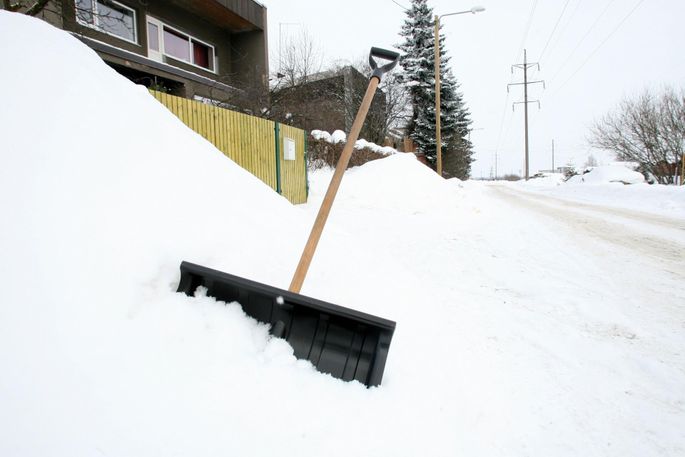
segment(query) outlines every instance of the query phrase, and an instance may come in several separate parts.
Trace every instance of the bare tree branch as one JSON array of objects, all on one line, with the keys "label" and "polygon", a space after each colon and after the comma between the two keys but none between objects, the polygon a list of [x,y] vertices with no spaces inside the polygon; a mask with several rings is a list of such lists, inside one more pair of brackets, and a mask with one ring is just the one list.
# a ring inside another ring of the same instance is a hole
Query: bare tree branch
[{"label": "bare tree branch", "polygon": [[647,90],[634,99],[623,99],[616,111],[608,114],[596,121],[591,129],[589,141],[592,146],[614,152],[618,159],[639,163],[643,171],[651,174],[664,184],[674,184],[678,164],[682,161],[685,145],[685,91],[678,92],[674,89],[668,87],[658,96]]}]

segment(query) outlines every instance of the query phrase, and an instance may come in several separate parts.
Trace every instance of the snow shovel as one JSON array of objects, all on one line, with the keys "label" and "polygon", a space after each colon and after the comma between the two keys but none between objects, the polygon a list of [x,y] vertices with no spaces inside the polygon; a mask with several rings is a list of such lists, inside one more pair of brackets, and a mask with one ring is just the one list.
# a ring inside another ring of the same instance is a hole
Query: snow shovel
[{"label": "snow shovel", "polygon": [[[240,303],[245,313],[259,321],[270,324],[271,335],[286,339],[291,345],[297,358],[309,360],[318,370],[346,381],[356,380],[370,387],[381,383],[388,352],[395,326],[395,322],[299,294],[355,144],[375,93],[382,76],[397,65],[399,53],[373,47],[370,53],[369,60],[373,73],[344,148],[291,282],[287,291],[184,261],[180,266],[181,276],[178,291],[192,296],[199,286],[206,288],[207,295],[222,301]],[[379,67],[374,57],[391,61]]]}]

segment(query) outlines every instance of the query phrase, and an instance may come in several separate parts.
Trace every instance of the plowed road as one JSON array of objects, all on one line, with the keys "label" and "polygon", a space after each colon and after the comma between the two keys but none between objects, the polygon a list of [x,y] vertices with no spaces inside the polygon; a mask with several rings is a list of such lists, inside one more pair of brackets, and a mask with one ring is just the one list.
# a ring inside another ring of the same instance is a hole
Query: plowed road
[{"label": "plowed road", "polygon": [[642,260],[651,262],[671,273],[685,278],[685,220],[677,219],[630,210],[569,201],[547,196],[530,193],[503,186],[492,186],[495,195],[510,204],[515,205],[525,210],[547,216],[578,235],[583,235],[623,249],[634,251]]}]

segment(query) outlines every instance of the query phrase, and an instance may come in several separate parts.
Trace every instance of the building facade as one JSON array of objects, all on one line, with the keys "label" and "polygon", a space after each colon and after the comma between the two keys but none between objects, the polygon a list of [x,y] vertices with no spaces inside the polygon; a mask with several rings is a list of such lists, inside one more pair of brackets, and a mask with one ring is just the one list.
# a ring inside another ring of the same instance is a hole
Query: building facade
[{"label": "building facade", "polygon": [[[337,71],[311,75],[308,81],[294,87],[284,88],[275,92],[272,97],[274,108],[274,117],[280,121],[293,125],[308,131],[316,129],[331,132],[339,129],[349,133],[370,80],[352,66],[347,66]],[[378,88],[359,137],[383,145],[387,134],[386,121],[386,107],[385,94]]]},{"label": "building facade", "polygon": [[93,49],[114,69],[135,82],[157,90],[188,98],[215,100],[231,104],[231,100],[243,99],[246,91],[268,88],[268,63],[267,12],[264,6],[254,0],[51,0],[38,16],[55,26],[72,33]]}]

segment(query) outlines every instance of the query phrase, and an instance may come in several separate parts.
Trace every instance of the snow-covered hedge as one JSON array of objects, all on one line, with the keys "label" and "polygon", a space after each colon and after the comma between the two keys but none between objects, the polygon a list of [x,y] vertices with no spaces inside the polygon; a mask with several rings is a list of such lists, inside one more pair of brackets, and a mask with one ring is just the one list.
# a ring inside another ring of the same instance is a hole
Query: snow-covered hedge
[{"label": "snow-covered hedge", "polygon": [[[308,159],[308,167],[311,169],[318,169],[326,166],[335,167],[345,145],[347,140],[346,133],[338,129],[332,133],[320,130],[313,130],[309,138]],[[353,153],[347,168],[361,165],[370,161],[386,157],[398,153],[394,148],[381,146],[363,139],[360,139],[356,141]]]}]

